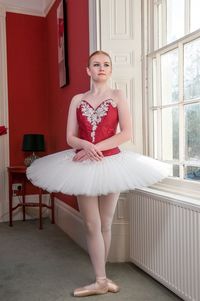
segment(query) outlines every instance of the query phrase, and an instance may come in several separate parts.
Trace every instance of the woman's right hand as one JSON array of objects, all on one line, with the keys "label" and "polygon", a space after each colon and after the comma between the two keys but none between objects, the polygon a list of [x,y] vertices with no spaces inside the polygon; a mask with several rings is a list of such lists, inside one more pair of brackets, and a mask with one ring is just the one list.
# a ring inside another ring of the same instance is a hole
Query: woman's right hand
[{"label": "woman's right hand", "polygon": [[85,140],[83,143],[83,148],[85,152],[85,153],[90,160],[98,161],[102,159],[103,158],[103,154],[102,153],[98,148],[98,147],[94,145],[94,144],[90,142]]}]

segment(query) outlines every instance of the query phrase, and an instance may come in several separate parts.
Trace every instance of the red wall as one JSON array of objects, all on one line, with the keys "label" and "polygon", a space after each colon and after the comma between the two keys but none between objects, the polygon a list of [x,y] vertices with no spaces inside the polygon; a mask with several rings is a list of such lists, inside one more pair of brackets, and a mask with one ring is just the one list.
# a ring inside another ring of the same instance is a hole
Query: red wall
[{"label": "red wall", "polygon": [[[24,159],[25,155],[21,150],[22,137],[24,133],[44,133],[47,147],[46,153],[51,153],[68,148],[66,141],[66,131],[67,115],[68,109],[72,96],[89,88],[89,80],[85,71],[89,50],[88,9],[88,0],[67,0],[67,31],[70,85],[59,89],[58,75],[57,54],[56,9],[58,5],[59,1],[57,0],[46,18],[36,17],[10,13],[7,14],[7,38],[8,60],[8,83],[9,105],[10,158],[11,165],[15,165],[22,164]],[[59,194],[59,198],[76,208],[78,206],[74,197]]]},{"label": "red wall", "polygon": [[[87,64],[87,60],[89,52],[89,36],[88,13],[88,0],[67,0],[67,23],[69,70],[70,84],[63,88],[59,88],[58,76],[57,53],[57,34],[55,25],[56,15],[56,11],[59,1],[56,2],[47,17],[47,30],[48,47],[49,69],[48,101],[49,103],[49,123],[50,143],[51,151],[54,152],[66,149],[67,146],[66,141],[66,134],[67,112],[72,97],[76,94],[86,90],[89,88],[89,81],[85,69]],[[76,198],[59,194],[58,197],[65,202],[77,208]]]},{"label": "red wall", "polygon": [[10,153],[10,165],[18,165],[23,163],[25,155],[21,150],[23,134],[26,133],[41,133],[45,134],[46,142],[48,152],[49,146],[48,124],[47,81],[47,68],[48,64],[46,55],[47,41],[45,30],[45,18],[35,17],[21,14],[7,13],[6,17],[7,25],[7,47],[8,81],[9,116]]},{"label": "red wall", "polygon": [[56,17],[56,11],[59,1],[56,2],[47,17],[47,30],[46,28],[48,43],[49,78],[48,93],[48,99],[50,112],[49,117],[49,126],[51,138],[50,140],[52,152],[67,148],[66,147],[66,133],[67,111],[72,97],[76,94],[84,91],[89,88],[89,81],[85,69],[89,52],[88,14],[88,0],[67,0],[67,31],[69,66],[69,70],[70,84],[63,88],[59,88],[58,75],[57,52],[57,35],[55,23]]}]

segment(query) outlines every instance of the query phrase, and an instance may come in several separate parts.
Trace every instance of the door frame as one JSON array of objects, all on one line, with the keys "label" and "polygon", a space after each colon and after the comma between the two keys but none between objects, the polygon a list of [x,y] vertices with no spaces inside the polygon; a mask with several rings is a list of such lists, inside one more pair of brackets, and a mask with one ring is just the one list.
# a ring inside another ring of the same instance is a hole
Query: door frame
[{"label": "door frame", "polygon": [[10,162],[9,157],[10,152],[9,151],[9,129],[8,106],[8,90],[7,67],[7,56],[6,33],[6,9],[0,5],[0,43],[1,47],[0,52],[0,107],[0,124],[5,125],[8,131],[7,134],[0,137],[0,222],[8,220],[8,179],[7,168]]}]

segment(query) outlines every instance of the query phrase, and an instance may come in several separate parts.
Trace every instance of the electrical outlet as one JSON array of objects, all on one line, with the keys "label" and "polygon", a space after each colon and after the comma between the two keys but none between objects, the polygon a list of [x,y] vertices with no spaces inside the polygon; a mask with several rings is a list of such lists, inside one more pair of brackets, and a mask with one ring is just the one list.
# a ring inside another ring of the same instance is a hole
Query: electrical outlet
[{"label": "electrical outlet", "polygon": [[12,185],[12,190],[15,191],[21,191],[22,189],[22,183],[15,183],[13,184]]}]

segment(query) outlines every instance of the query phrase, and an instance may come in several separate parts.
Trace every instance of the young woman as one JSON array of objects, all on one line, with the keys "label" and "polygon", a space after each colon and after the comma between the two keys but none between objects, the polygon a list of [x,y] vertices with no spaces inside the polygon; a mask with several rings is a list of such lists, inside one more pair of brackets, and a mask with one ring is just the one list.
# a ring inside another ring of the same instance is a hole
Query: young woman
[{"label": "young woman", "polygon": [[[166,165],[151,158],[128,151],[120,151],[119,146],[130,139],[132,134],[131,129],[131,120],[128,105],[122,92],[117,89],[111,89],[108,84],[112,71],[112,63],[109,54],[103,51],[97,51],[90,55],[87,69],[87,73],[91,80],[91,89],[84,93],[74,96],[69,109],[67,129],[67,142],[73,149],[64,151],[41,158],[35,161],[27,170],[27,175],[34,185],[41,187],[50,192],[60,192],[77,196],[78,204],[85,226],[88,249],[95,275],[95,282],[84,287],[79,288],[74,290],[74,296],[86,296],[98,294],[104,294],[108,292],[119,292],[119,286],[111,280],[107,278],[105,267],[111,241],[111,225],[117,202],[120,192],[127,190],[150,185],[160,180],[168,175],[168,169]],[[117,127],[119,123],[120,130],[117,134]]]}]

